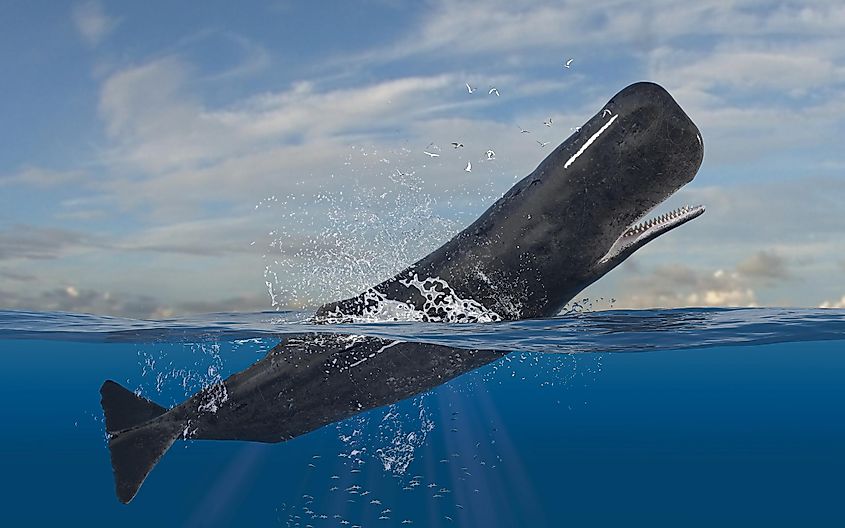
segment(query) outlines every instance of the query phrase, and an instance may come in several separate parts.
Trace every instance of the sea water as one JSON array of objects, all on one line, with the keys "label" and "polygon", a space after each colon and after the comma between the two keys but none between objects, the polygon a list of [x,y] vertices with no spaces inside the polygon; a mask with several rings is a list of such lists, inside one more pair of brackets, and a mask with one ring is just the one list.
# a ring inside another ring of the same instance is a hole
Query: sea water
[{"label": "sea water", "polygon": [[[281,527],[424,526],[539,527],[588,526],[845,526],[845,310],[764,309],[617,310],[570,314],[542,320],[460,325],[407,322],[328,326],[309,324],[308,313],[215,314],[158,321],[140,321],[64,313],[0,311],[0,402],[3,526],[277,526]],[[260,359],[285,334],[305,331],[333,331],[454,346],[515,351],[502,359],[416,397],[359,415],[278,445],[229,441],[178,441],[149,475],[136,498],[126,506],[116,499],[98,388],[108,378],[168,407]]]}]

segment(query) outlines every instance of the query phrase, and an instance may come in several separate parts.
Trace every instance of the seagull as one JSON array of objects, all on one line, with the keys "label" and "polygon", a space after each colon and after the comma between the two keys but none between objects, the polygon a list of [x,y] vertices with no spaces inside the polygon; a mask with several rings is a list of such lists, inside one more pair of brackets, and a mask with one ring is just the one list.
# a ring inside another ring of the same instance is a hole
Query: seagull
[{"label": "seagull", "polygon": [[565,68],[571,68],[571,63],[572,63],[574,59],[572,58],[571,58],[567,60],[565,64]]},{"label": "seagull", "polygon": [[552,117],[548,117],[550,118],[548,120],[544,122],[544,125],[548,127],[551,127],[552,123]]},{"label": "seagull", "polygon": [[582,127],[573,127],[569,130],[571,130],[575,132],[580,132],[581,128]]},{"label": "seagull", "polygon": [[487,150],[486,152],[487,160],[491,160],[495,159],[495,152],[492,150]]},{"label": "seagull", "polygon": [[610,115],[612,112],[608,109],[605,108],[603,111],[602,117],[605,117],[606,115]]},{"label": "seagull", "polygon": [[471,172],[472,170],[471,162],[468,161],[466,166],[464,170],[467,172]]},{"label": "seagull", "polygon": [[433,158],[437,157],[441,156],[440,155],[436,153],[432,153],[427,151],[424,151],[424,154],[428,155],[428,156]]},{"label": "seagull", "polygon": [[495,87],[491,87],[488,93],[488,94],[493,95],[500,96],[498,89]]},{"label": "seagull", "polygon": [[456,149],[464,147],[465,146],[461,143],[457,142],[452,142],[451,145]]},{"label": "seagull", "polygon": [[520,129],[521,133],[526,134],[531,132],[525,129],[520,126],[518,126]]},{"label": "seagull", "polygon": [[467,83],[465,83],[467,89],[469,94],[473,94],[477,89],[472,87]]},{"label": "seagull", "polygon": [[549,141],[543,142],[542,142],[538,140],[536,141],[542,149],[542,147],[544,147],[549,144]]}]

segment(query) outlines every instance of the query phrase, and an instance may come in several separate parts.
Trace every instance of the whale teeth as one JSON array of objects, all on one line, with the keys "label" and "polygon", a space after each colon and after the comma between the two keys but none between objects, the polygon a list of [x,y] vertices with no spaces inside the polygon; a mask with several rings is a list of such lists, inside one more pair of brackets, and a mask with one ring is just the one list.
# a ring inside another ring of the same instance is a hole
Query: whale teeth
[{"label": "whale teeth", "polygon": [[696,208],[687,204],[672,211],[636,224],[630,227],[624,231],[623,236],[633,236],[641,234],[655,227],[663,225],[669,222],[675,221],[692,212]]}]

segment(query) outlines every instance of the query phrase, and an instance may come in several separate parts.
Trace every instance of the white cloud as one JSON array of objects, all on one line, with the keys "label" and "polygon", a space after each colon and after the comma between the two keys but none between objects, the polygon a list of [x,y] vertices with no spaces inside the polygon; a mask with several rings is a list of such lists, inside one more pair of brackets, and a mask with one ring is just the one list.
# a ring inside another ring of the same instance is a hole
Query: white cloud
[{"label": "white cloud", "polygon": [[43,227],[21,224],[16,224],[0,229],[0,260],[57,259],[72,253],[93,248],[102,247],[103,241],[99,237],[78,231],[51,227]]},{"label": "white cloud", "polygon": [[193,313],[248,311],[258,311],[270,309],[266,296],[240,296],[210,300],[198,300],[170,303],[149,295],[79,287],[71,283],[35,294],[0,291],[5,309],[52,311],[61,311],[77,313],[86,313],[143,319],[157,319]]},{"label": "white cloud", "polygon": [[788,279],[793,275],[788,268],[788,261],[775,252],[760,250],[741,262],[737,266],[737,271],[742,275],[750,278],[771,279]]},{"label": "white cloud", "polygon": [[100,2],[96,0],[89,0],[84,2],[78,3],[72,8],[72,18],[77,30],[89,45],[96,46],[117,27],[120,22],[118,18],[111,17],[105,13]]},{"label": "white cloud", "polygon": [[701,306],[758,306],[755,291],[739,273],[720,269],[710,272],[699,271],[682,264],[658,266],[648,273],[639,273],[623,278],[622,291],[615,296],[617,300],[615,308],[647,308]]},{"label": "white cloud", "polygon": [[26,166],[11,174],[0,175],[0,187],[5,186],[23,186],[41,188],[48,188],[64,186],[82,182],[86,180],[87,175],[84,171],[76,170],[53,170],[35,166]]},{"label": "white cloud", "polygon": [[116,146],[110,154],[112,162],[124,162],[137,169],[154,174],[189,167],[195,167],[274,147],[326,142],[339,135],[400,127],[403,122],[429,111],[435,95],[455,80],[447,76],[415,77],[387,80],[359,87],[321,91],[311,82],[298,82],[288,90],[257,95],[221,108],[209,108],[185,88],[191,77],[190,67],[175,57],[169,57],[114,73],[103,84],[100,102],[100,113]]},{"label": "white cloud", "polygon": [[843,295],[842,298],[837,301],[825,301],[818,306],[821,308],[839,308],[837,309],[845,308],[845,295]]}]

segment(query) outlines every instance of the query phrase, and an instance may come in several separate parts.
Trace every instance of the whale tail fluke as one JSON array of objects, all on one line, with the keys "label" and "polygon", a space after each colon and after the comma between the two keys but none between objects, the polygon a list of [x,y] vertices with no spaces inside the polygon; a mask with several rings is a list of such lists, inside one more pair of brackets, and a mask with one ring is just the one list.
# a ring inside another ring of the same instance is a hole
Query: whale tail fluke
[{"label": "whale tail fluke", "polygon": [[163,455],[182,434],[182,428],[176,423],[154,419],[166,413],[167,409],[137,395],[113,381],[107,380],[101,388],[101,403],[105,416],[112,465],[114,473],[117,496],[121,502],[126,503],[132,500],[146,477]]}]

